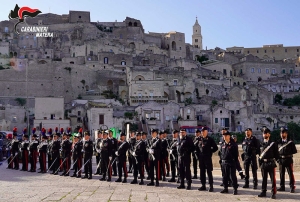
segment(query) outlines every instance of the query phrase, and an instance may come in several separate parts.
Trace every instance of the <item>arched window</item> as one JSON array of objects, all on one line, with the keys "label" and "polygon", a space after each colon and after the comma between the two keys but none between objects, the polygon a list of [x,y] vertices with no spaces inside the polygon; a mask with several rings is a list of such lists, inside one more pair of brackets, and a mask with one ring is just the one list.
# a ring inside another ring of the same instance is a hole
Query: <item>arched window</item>
[{"label": "arched window", "polygon": [[137,22],[134,22],[134,26],[137,27]]},{"label": "arched window", "polygon": [[124,62],[123,60],[121,63],[122,66],[125,66],[126,64],[125,60]]},{"label": "arched window", "polygon": [[108,64],[108,57],[104,57],[104,64]]},{"label": "arched window", "polygon": [[129,21],[128,26],[132,26],[132,22],[130,22]]},{"label": "arched window", "polygon": [[172,50],[175,51],[176,51],[176,42],[174,40],[172,43]]}]

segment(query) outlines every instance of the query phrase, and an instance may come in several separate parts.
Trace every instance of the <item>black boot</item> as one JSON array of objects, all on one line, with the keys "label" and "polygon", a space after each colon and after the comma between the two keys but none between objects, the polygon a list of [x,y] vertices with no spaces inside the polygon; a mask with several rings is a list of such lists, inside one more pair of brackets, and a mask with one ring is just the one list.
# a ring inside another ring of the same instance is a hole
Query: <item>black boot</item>
[{"label": "black boot", "polygon": [[154,186],[155,185],[153,181],[151,181],[151,182],[146,185],[148,186]]},{"label": "black boot", "polygon": [[143,178],[141,178],[141,180],[139,184],[140,185],[144,185]]},{"label": "black boot", "polygon": [[199,188],[197,189],[200,191],[206,191],[206,187],[207,186],[203,185]]},{"label": "black boot", "polygon": [[131,184],[137,184],[138,183],[136,177],[134,180],[129,183]]},{"label": "black boot", "polygon": [[266,197],[266,192],[264,191],[262,192],[257,196],[260,197]]},{"label": "black boot", "polygon": [[225,188],[219,193],[228,193],[228,189],[226,188]]},{"label": "black boot", "polygon": [[237,195],[237,189],[235,188],[233,192],[233,195]]},{"label": "black boot", "polygon": [[127,178],[124,178],[122,182],[123,183],[127,183]]},{"label": "black boot", "polygon": [[169,182],[176,182],[175,179],[176,178],[172,178],[167,181]]},{"label": "black boot", "polygon": [[119,178],[114,182],[121,182],[122,181],[121,178]]},{"label": "black boot", "polygon": [[188,182],[187,184],[187,188],[185,189],[190,190],[191,190],[191,182]]},{"label": "black boot", "polygon": [[178,189],[185,189],[185,188],[184,184],[180,184],[177,188]]}]

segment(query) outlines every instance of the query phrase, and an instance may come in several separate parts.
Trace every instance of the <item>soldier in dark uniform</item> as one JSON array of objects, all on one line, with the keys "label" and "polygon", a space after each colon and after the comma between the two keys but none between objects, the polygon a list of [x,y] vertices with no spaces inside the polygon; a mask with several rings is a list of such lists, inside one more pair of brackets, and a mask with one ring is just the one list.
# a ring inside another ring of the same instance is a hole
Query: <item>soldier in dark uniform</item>
[{"label": "soldier in dark uniform", "polygon": [[79,133],[74,136],[74,143],[72,155],[73,159],[74,168],[74,172],[72,176],[70,177],[74,177],[81,178],[82,159],[82,153],[83,145],[82,141],[79,140],[79,136],[80,138],[81,136]]},{"label": "soldier in dark uniform", "polygon": [[161,147],[160,164],[160,170],[161,176],[160,174],[160,179],[162,179],[162,181],[166,181],[166,162],[168,154],[168,144],[167,139],[164,138],[164,133],[165,132],[161,131],[160,130],[159,137],[161,141],[162,149]]},{"label": "soldier in dark uniform", "polygon": [[167,170],[166,178],[167,177],[171,176],[170,175],[170,164],[169,160],[168,149],[170,149],[170,142],[171,142],[169,138],[168,140],[168,135],[166,131],[167,130],[164,130],[163,135],[163,141],[166,141],[168,146],[167,151],[166,158],[164,160],[165,167]]},{"label": "soldier in dark uniform", "polygon": [[148,155],[149,155],[147,151],[147,147],[148,143],[147,134],[146,132],[142,132],[142,139],[145,143],[144,159],[144,163],[145,169],[147,173],[148,178],[149,176],[149,160]]},{"label": "soldier in dark uniform", "polygon": [[24,140],[20,143],[20,147],[22,155],[22,167],[21,171],[28,171],[28,154],[29,150],[28,148],[29,146],[28,135],[26,135],[27,130],[25,129],[23,130],[23,134],[24,134],[22,139]]},{"label": "soldier in dark uniform", "polygon": [[[108,131],[105,131],[103,135],[103,138],[100,149],[101,151],[101,167],[102,165],[101,169],[103,176],[101,179],[98,180],[102,181],[106,181],[104,180],[111,181],[111,167],[112,153],[111,155],[112,147],[111,142],[108,138]],[[106,178],[107,175],[107,180]]]},{"label": "soldier in dark uniform", "polygon": [[[49,169],[53,162],[52,151],[51,153],[52,149],[53,139],[52,128],[50,132],[48,129],[48,136],[49,134],[48,139],[47,153],[48,159],[48,169]],[[45,133],[43,135],[43,131],[42,130],[42,134],[44,137]],[[53,165],[51,169],[52,171],[53,169]]]},{"label": "soldier in dark uniform", "polygon": [[276,190],[279,191],[285,191],[285,170],[287,170],[289,177],[290,192],[293,193],[295,192],[295,180],[293,172],[293,154],[297,154],[297,150],[295,144],[288,136],[288,130],[286,129],[282,129],[281,132],[281,138],[282,139],[278,140],[279,154],[278,165],[279,163],[280,181],[280,188]]},{"label": "soldier in dark uniform", "polygon": [[62,172],[61,176],[69,176],[69,172],[68,172],[70,168],[70,158],[71,148],[71,144],[68,138],[66,137],[68,137],[67,133],[64,132],[63,135],[63,139],[61,143],[62,162],[63,166],[63,174]]},{"label": "soldier in dark uniform", "polygon": [[251,128],[247,128],[245,131],[245,135],[246,135],[245,139],[243,140],[242,147],[243,150],[242,159],[244,161],[245,177],[245,186],[244,184],[243,188],[249,188],[249,168],[251,164],[251,166],[253,178],[253,189],[257,189],[257,183],[258,185],[257,176],[257,170],[258,168],[257,163],[257,159],[256,155],[260,153],[259,148],[260,146],[258,141],[255,136],[252,135],[252,130]]},{"label": "soldier in dark uniform", "polygon": [[50,173],[56,175],[58,174],[59,167],[60,163],[59,165],[60,153],[60,141],[58,139],[60,135],[60,133],[56,133],[53,135],[53,139],[51,148],[52,164],[52,169],[50,169],[54,172]]},{"label": "soldier in dark uniform", "polygon": [[38,135],[34,134],[32,135],[32,139],[30,143],[29,144],[29,156],[31,168],[30,168],[29,172],[36,172],[36,166],[38,154],[38,152],[37,148],[39,144],[39,141],[37,140],[37,136]]},{"label": "soldier in dark uniform", "polygon": [[177,189],[183,189],[185,188],[184,181],[185,177],[187,181],[187,188],[185,189],[190,190],[191,188],[191,181],[192,183],[191,176],[191,172],[190,168],[191,160],[191,154],[194,150],[194,146],[193,141],[191,138],[186,135],[186,129],[181,129],[180,131],[180,135],[178,139],[177,147],[178,157],[179,170],[180,176],[180,186],[177,187]]},{"label": "soldier in dark uniform", "polygon": [[221,146],[221,151],[222,171],[224,189],[219,193],[228,193],[228,183],[229,177],[232,181],[232,185],[234,190],[232,194],[237,195],[237,191],[238,185],[237,186],[236,167],[236,162],[238,159],[238,147],[234,140],[231,137],[229,132],[228,131],[223,133],[223,137],[224,141]]},{"label": "soldier in dark uniform", "polygon": [[[70,131],[72,130],[69,128],[67,130],[67,138],[69,142],[69,151],[70,149],[68,160],[67,158],[68,162],[68,167],[70,171],[70,167],[72,170],[71,165],[72,154],[73,140],[72,142],[73,137],[71,140],[72,135]],[[68,173],[67,173],[68,175],[70,174]]]},{"label": "soldier in dark uniform", "polygon": [[44,134],[44,136],[42,136],[42,140],[38,146],[39,158],[40,168],[41,170],[37,173],[46,173],[46,160],[47,162],[46,157],[48,144],[47,139],[47,138]]},{"label": "soldier in dark uniform", "polygon": [[99,174],[103,174],[100,172],[101,168],[101,160],[100,162],[101,158],[100,153],[101,152],[100,147],[100,145],[102,141],[102,132],[98,130],[98,132],[97,136],[98,136],[95,142],[94,149],[94,150],[96,153],[96,163],[97,165],[96,170],[94,174],[96,175]]},{"label": "soldier in dark uniform", "polygon": [[144,176],[144,170],[143,172],[144,164],[144,152],[146,147],[145,142],[141,140],[141,133],[137,133],[136,138],[136,144],[134,145],[134,149],[133,153],[134,161],[133,165],[134,171],[133,175],[134,177],[133,182],[132,180],[131,184],[137,184],[137,181],[138,173],[140,174],[140,178],[141,180],[139,184],[139,185],[143,185],[145,183],[143,182]]},{"label": "soldier in dark uniform", "polygon": [[[161,140],[157,137],[158,131],[158,130],[154,129],[150,132],[152,133],[152,138],[149,142],[148,149],[150,165],[149,171],[150,169],[150,176],[151,182],[146,185],[148,186],[159,186],[160,174],[160,168],[159,164],[160,164],[159,158],[160,160],[161,150]],[[154,168],[155,170],[156,176],[155,181],[156,179],[156,183],[154,185]]]},{"label": "soldier in dark uniform", "polygon": [[[199,164],[198,156],[200,151],[199,150],[198,144],[201,133],[201,132],[198,128],[195,132],[195,137],[193,141],[195,146],[195,150],[192,152],[193,162],[193,167],[194,175],[192,179],[197,179],[197,172],[198,162]],[[200,165],[199,166],[200,168]]]},{"label": "soldier in dark uniform", "polygon": [[91,139],[90,141],[90,135],[88,131],[86,131],[85,130],[84,135],[85,140],[83,145],[84,157],[84,165],[85,174],[83,178],[82,179],[86,178],[91,179],[92,179],[92,165],[93,147],[93,143]]},{"label": "soldier in dark uniform", "polygon": [[275,168],[277,167],[275,161],[279,159],[279,156],[278,147],[277,143],[270,140],[270,132],[271,132],[268,128],[264,128],[266,129],[263,129],[263,136],[264,140],[262,144],[261,155],[260,153],[259,160],[259,164],[261,169],[262,177],[262,192],[257,196],[260,197],[266,197],[267,185],[267,179],[268,175],[270,176],[272,185],[272,189],[271,194],[272,192],[271,198],[274,199],[276,198],[276,177]]},{"label": "soldier in dark uniform", "polygon": [[[19,145],[20,143],[17,137],[17,133],[15,132],[13,132],[13,139],[11,145],[11,155],[12,157],[9,162],[11,162],[10,165],[11,163],[11,168],[16,169],[14,170],[19,170],[19,157],[18,152],[19,154]],[[13,166],[14,163],[14,168]]]},{"label": "soldier in dark uniform", "polygon": [[[111,140],[112,148],[112,162],[115,161],[116,156],[115,153],[117,149],[118,145],[117,147],[118,140],[114,137],[113,136],[113,131],[109,130],[109,139]],[[113,174],[113,176],[117,176],[117,165],[115,162],[112,166]]]},{"label": "soldier in dark uniform", "polygon": [[[219,158],[219,162],[221,170],[222,170],[222,164],[221,153],[221,149],[223,142],[224,144],[223,134],[227,132],[228,132],[228,128],[224,127],[226,128],[222,128],[220,132],[222,136],[221,141],[220,139],[219,146],[220,148],[218,152],[218,155],[220,159]],[[229,178],[229,182],[230,186],[232,186],[231,181]],[[222,186],[223,186],[223,182],[219,185]],[[222,178],[223,176],[223,171],[222,173]]]},{"label": "soldier in dark uniform", "polygon": [[[121,182],[126,183],[127,181],[128,174],[127,172],[126,159],[126,155],[127,151],[129,148],[129,144],[126,140],[126,136],[125,133],[122,132],[120,135],[120,141],[118,141],[117,146],[117,150],[115,153],[117,161],[118,171],[118,179],[114,182]],[[122,179],[122,171],[123,169],[124,177],[123,182]]]},{"label": "soldier in dark uniform", "polygon": [[135,135],[135,131],[131,131],[130,134],[129,144],[130,146],[129,150],[131,150],[131,151],[130,153],[129,151],[128,157],[129,165],[129,169],[128,173],[132,173],[132,172],[133,156],[132,156],[131,152],[132,153],[132,149],[136,141]]},{"label": "soldier in dark uniform", "polygon": [[170,155],[171,169],[171,179],[168,180],[168,182],[176,182],[175,178],[176,176],[176,172],[178,172],[178,159],[177,148],[178,136],[178,132],[179,131],[175,130],[173,132],[173,138],[170,144],[170,147],[169,151]]},{"label": "soldier in dark uniform", "polygon": [[202,186],[197,190],[201,191],[206,190],[206,185],[205,187],[206,181],[206,171],[207,173],[210,186],[209,190],[209,192],[213,192],[213,178],[212,173],[213,169],[212,160],[212,154],[218,150],[218,147],[215,142],[214,139],[208,136],[208,129],[207,127],[203,127],[201,132],[201,136],[199,139],[198,143],[199,153],[198,157],[200,166],[200,179]]}]

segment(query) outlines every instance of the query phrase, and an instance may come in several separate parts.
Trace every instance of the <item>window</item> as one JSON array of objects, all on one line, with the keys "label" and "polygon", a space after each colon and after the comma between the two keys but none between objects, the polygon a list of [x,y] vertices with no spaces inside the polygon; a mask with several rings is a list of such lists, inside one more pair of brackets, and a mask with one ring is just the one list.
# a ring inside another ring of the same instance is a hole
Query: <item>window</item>
[{"label": "window", "polygon": [[267,50],[264,50],[265,53],[267,53]]},{"label": "window", "polygon": [[50,115],[51,119],[55,119],[55,114],[52,114]]},{"label": "window", "polygon": [[251,51],[247,51],[248,55],[250,52]]},{"label": "window", "polygon": [[236,110],[236,114],[239,114],[239,110]]},{"label": "window", "polygon": [[78,111],[77,115],[78,113],[78,116],[81,116],[81,111]]},{"label": "window", "polygon": [[275,53],[275,50],[272,50],[273,53]]},{"label": "window", "polygon": [[227,75],[227,70],[225,69],[223,69],[223,75]]},{"label": "window", "polygon": [[191,112],[191,110],[189,108],[187,111],[187,114],[190,114]]},{"label": "window", "polygon": [[255,72],[253,67],[252,69],[251,67],[251,73],[254,73]]},{"label": "window", "polygon": [[229,118],[221,118],[221,126],[224,127],[229,127]]},{"label": "window", "polygon": [[121,63],[122,66],[125,66],[126,64],[125,60],[124,62],[123,60]]},{"label": "window", "polygon": [[179,47],[179,50],[181,50],[181,47]]},{"label": "window", "polygon": [[290,69],[290,74],[293,74],[293,69]]},{"label": "window", "polygon": [[79,16],[79,19],[81,19],[81,16]]},{"label": "window", "polygon": [[140,94],[139,92],[138,97],[141,98],[142,96],[141,92]]},{"label": "window", "polygon": [[151,92],[149,93],[150,97],[153,97],[153,92]]},{"label": "window", "polygon": [[276,72],[276,70],[274,69],[272,69],[272,74],[275,74]]},{"label": "window", "polygon": [[222,114],[222,110],[220,110],[220,114]]},{"label": "window", "polygon": [[146,119],[149,119],[150,118],[150,114],[148,113],[145,114]]},{"label": "window", "polygon": [[104,60],[104,64],[108,64],[108,57],[105,57]]},{"label": "window", "polygon": [[286,72],[286,70],[284,69],[282,69],[282,73],[285,74]]},{"label": "window", "polygon": [[47,54],[47,52],[44,53]]},{"label": "window", "polygon": [[198,121],[202,121],[203,119],[202,115],[198,115],[197,118]]},{"label": "window", "polygon": [[198,39],[195,39],[195,42],[198,42]]},{"label": "window", "polygon": [[285,49],[285,52],[287,52],[287,49]]},{"label": "window", "polygon": [[297,52],[299,52],[299,49],[297,49]]},{"label": "window", "polygon": [[215,118],[215,123],[218,123],[218,118]]},{"label": "window", "polygon": [[104,114],[99,114],[99,124],[104,124]]},{"label": "window", "polygon": [[12,122],[15,123],[17,122],[17,117],[15,115],[12,119]]},{"label": "window", "polygon": [[156,120],[160,120],[160,113],[159,112],[155,112],[155,116]]},{"label": "window", "polygon": [[196,31],[197,33],[197,30]]},{"label": "window", "polygon": [[261,69],[259,67],[258,69],[258,73],[261,73]]},{"label": "window", "polygon": [[124,38],[123,37],[121,33],[120,35],[120,39]]},{"label": "window", "polygon": [[170,119],[168,115],[166,115],[166,121],[169,121]]},{"label": "window", "polygon": [[81,122],[81,117],[78,117],[77,119],[77,123],[81,123],[82,121]]},{"label": "window", "polygon": [[187,115],[187,120],[190,120],[190,115]]},{"label": "window", "polygon": [[259,50],[257,50],[257,53],[259,53]]},{"label": "window", "polygon": [[5,27],[4,30],[4,32],[8,32],[8,27]]},{"label": "window", "polygon": [[174,81],[174,86],[178,86],[177,85],[178,80],[176,78]]},{"label": "window", "polygon": [[266,74],[269,74],[269,69],[266,69]]}]

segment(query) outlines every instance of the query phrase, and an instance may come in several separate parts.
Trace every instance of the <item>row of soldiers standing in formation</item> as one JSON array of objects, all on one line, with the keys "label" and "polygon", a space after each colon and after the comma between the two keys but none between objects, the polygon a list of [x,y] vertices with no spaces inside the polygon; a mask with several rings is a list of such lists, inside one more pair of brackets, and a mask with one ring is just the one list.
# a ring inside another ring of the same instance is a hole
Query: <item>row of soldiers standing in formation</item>
[{"label": "row of soldiers standing in formation", "polygon": [[[151,181],[148,186],[159,186],[159,180],[165,181],[171,171],[171,177],[167,182],[176,182],[181,184],[176,188],[181,189],[185,188],[184,180],[187,180],[187,190],[191,189],[192,179],[197,179],[197,168],[200,167],[200,181],[202,185],[198,190],[202,191],[206,190],[206,173],[208,178],[209,187],[208,191],[213,193],[213,177],[212,173],[213,169],[212,158],[213,153],[217,151],[218,147],[213,138],[208,135],[208,128],[205,127],[196,131],[194,140],[186,134],[185,128],[178,131],[173,131],[172,135],[172,139],[167,139],[167,133],[156,130],[151,131],[151,139],[147,139],[147,134],[131,132],[128,142],[124,133],[120,133],[120,141],[112,136],[112,131],[106,131],[98,132],[98,136],[94,143],[90,140],[90,136],[89,132],[84,132],[84,137],[82,140],[82,129],[73,139],[73,144],[70,140],[70,133],[58,132],[49,135],[49,140],[47,140],[47,136],[43,135],[40,144],[36,139],[37,136],[33,133],[31,142],[28,141],[28,136],[24,134],[22,143],[19,143],[14,132],[14,138],[11,143],[11,155],[8,161],[8,168],[19,169],[18,152],[20,149],[22,156],[22,170],[36,172],[36,160],[39,153],[39,158],[41,173],[46,173],[46,154],[48,157],[48,168],[55,176],[62,168],[63,172],[61,175],[68,176],[72,167],[74,171],[72,177],[81,178],[82,168],[85,174],[82,178],[92,179],[92,155],[96,155],[96,174],[102,174],[101,181],[111,181],[112,176],[118,176],[117,182],[121,182],[126,183],[128,175],[133,169],[133,180],[130,184],[137,184],[139,173],[140,185],[144,184],[145,174],[145,169],[148,175],[147,179]],[[275,198],[276,191],[285,191],[285,186],[284,175],[286,169],[290,177],[290,188],[291,193],[295,192],[295,181],[293,173],[293,156],[297,151],[294,143],[288,137],[288,133],[287,129],[281,129],[281,138],[277,143],[270,140],[270,130],[266,128],[263,131],[263,136],[264,142],[260,143],[252,133],[252,128],[245,129],[245,138],[242,144],[243,152],[241,156],[244,163],[245,175],[243,174],[239,159],[238,147],[234,139],[230,135],[228,129],[224,128],[221,132],[224,140],[220,143],[219,155],[224,188],[220,193],[228,193],[228,185],[233,187],[233,194],[237,194],[238,185],[236,175],[236,171],[238,171],[242,179],[246,179],[243,188],[249,188],[249,169],[251,165],[253,177],[253,189],[257,189],[258,182],[257,177],[257,155],[262,174],[262,192],[257,196],[262,197],[266,196],[267,176],[269,173],[272,183],[272,194],[271,198]],[[279,163],[280,179],[280,188],[276,190],[275,169],[276,165],[275,161]],[[193,158],[194,177],[191,177],[191,171],[190,166]],[[28,170],[28,158],[32,168]],[[128,156],[129,169],[127,173],[127,158]],[[62,141],[58,140],[61,133],[62,135]],[[71,165],[71,159],[74,161]]]}]

